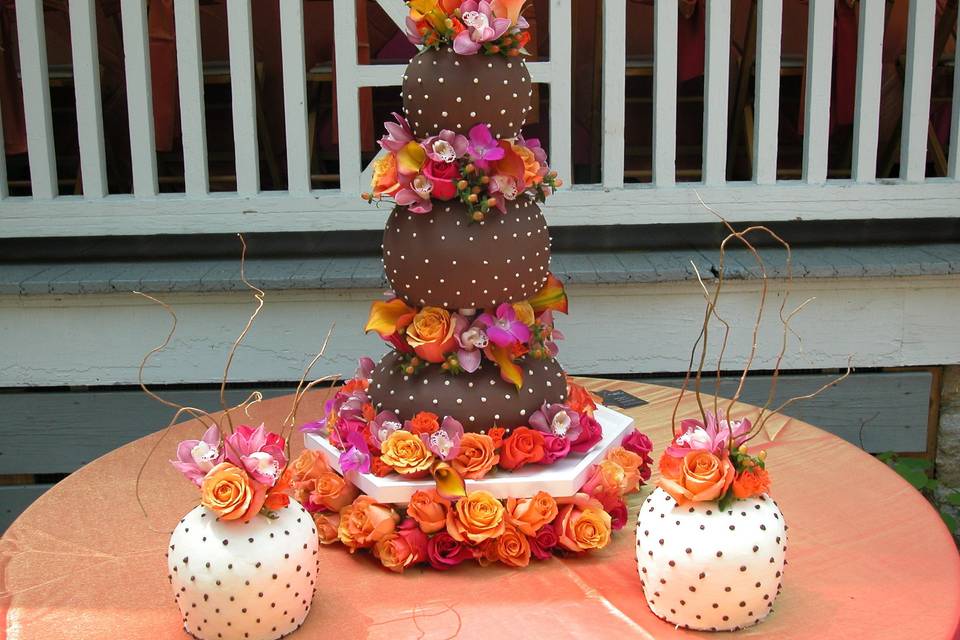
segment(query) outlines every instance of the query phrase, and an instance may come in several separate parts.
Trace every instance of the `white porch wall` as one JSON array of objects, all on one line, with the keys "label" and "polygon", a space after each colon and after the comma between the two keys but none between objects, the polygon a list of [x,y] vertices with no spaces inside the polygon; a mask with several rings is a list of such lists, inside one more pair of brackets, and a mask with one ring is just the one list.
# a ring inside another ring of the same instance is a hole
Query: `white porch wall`
[{"label": "white porch wall", "polygon": [[[809,297],[817,297],[792,323],[804,342],[801,348],[793,339],[784,369],[840,368],[852,354],[855,367],[878,367],[960,363],[960,341],[956,337],[956,320],[960,315],[960,275],[919,277],[810,279],[795,282],[791,308]],[[0,387],[110,385],[135,383],[140,358],[167,335],[170,320],[163,310],[129,294],[92,294],[71,296],[0,296]],[[654,284],[569,286],[571,316],[558,316],[558,325],[568,337],[561,345],[561,362],[574,374],[683,372],[705,308],[696,282]],[[230,379],[236,383],[297,380],[334,320],[338,326],[326,359],[316,367],[317,375],[352,372],[359,355],[379,356],[387,350],[378,337],[361,334],[371,302],[382,293],[372,289],[267,292],[267,305],[234,361]],[[152,384],[219,382],[227,351],[252,309],[251,297],[244,293],[179,293],[160,296],[175,308],[179,317],[178,331],[168,350],[154,357],[145,377]],[[736,369],[747,352],[758,283],[729,281],[719,311],[739,332],[731,337],[725,368]],[[776,322],[777,296],[771,296],[755,369],[770,368],[780,337]]]}]

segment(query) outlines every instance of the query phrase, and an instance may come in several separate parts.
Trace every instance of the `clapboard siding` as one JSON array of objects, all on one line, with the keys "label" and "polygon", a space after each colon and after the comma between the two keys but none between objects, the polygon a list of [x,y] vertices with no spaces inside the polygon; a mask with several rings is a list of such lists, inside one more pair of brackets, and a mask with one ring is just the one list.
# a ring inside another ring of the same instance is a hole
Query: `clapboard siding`
[{"label": "clapboard siding", "polygon": [[[137,389],[118,391],[32,392],[9,392],[1,395],[5,417],[0,430],[7,451],[16,451],[16,455],[0,455],[0,474],[67,473],[128,442],[162,428],[173,415],[173,410],[149,399]],[[861,435],[864,448],[871,451],[925,452],[931,372],[910,372],[857,374],[814,399],[796,403],[785,413],[821,427],[859,446]],[[793,375],[782,377],[778,384],[777,403],[791,396],[808,393],[831,379],[830,375]],[[167,391],[163,396],[176,402],[213,411],[219,406],[217,389]],[[750,378],[743,397],[746,402],[763,405],[769,386],[769,377]],[[728,379],[721,386],[721,394],[732,394],[736,380]],[[679,386],[679,378],[650,379],[654,383]],[[265,389],[266,397],[290,393],[289,388]],[[236,403],[252,389],[234,389],[231,396]],[[169,455],[175,443],[171,441],[161,455]],[[705,389],[714,389],[711,382]]]},{"label": "clapboard siding", "polygon": [[[929,371],[853,374],[846,380],[814,398],[797,401],[783,412],[788,415],[820,427],[869,452],[893,451],[914,453],[927,452],[929,407],[933,374]],[[809,394],[837,377],[836,375],[808,374],[783,376],[778,380],[775,398],[770,407],[776,407],[791,397]],[[770,376],[749,376],[742,395],[743,401],[760,407],[766,403],[771,381]],[[720,396],[734,394],[738,381],[734,376],[721,381]],[[648,380],[652,383],[678,387],[683,379],[666,378]],[[712,398],[715,379],[705,377],[701,391]]]},{"label": "clapboard siding", "polygon": [[[0,455],[0,475],[52,473],[69,473],[102,455],[133,440],[161,429],[175,415],[175,410],[156,402],[137,389],[118,391],[57,391],[9,392],[0,394],[5,416],[0,426],[0,436],[6,439],[5,450],[18,455]],[[212,412],[219,408],[219,389],[214,389],[161,391],[160,396],[182,405],[195,407]],[[228,401],[239,404],[254,388],[233,388],[228,394]],[[293,392],[292,388],[272,388],[262,389],[265,398]],[[169,448],[162,455],[168,455],[173,448]],[[181,421],[191,419],[185,415]]]},{"label": "clapboard siding", "polygon": [[13,520],[35,500],[53,485],[47,484],[36,484],[34,485],[8,486],[0,486],[0,535],[4,532]]}]

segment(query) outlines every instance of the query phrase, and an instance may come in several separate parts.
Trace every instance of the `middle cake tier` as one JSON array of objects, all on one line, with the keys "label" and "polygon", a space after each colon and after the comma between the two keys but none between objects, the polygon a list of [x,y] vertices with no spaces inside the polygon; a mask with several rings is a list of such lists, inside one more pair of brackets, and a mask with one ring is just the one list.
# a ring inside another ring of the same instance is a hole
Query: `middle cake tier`
[{"label": "middle cake tier", "polygon": [[412,375],[402,373],[402,355],[391,351],[378,362],[371,375],[368,394],[377,412],[392,411],[402,420],[413,418],[418,412],[428,411],[441,417],[450,416],[459,421],[467,432],[481,432],[497,426],[509,429],[526,425],[530,415],[545,403],[563,402],[566,398],[566,381],[563,370],[555,359],[536,359],[528,356],[517,361],[524,373],[522,387],[518,390],[516,386],[503,380],[497,367],[485,360],[475,372],[452,375],[432,366]]},{"label": "middle cake tier", "polygon": [[415,214],[402,207],[395,207],[385,227],[383,243],[383,257],[386,276],[397,295],[410,306],[437,306],[452,310],[493,307],[501,303],[528,299],[539,291],[547,281],[550,259],[550,237],[544,217],[536,203],[525,198],[506,202],[506,213],[495,212],[481,222],[472,222],[464,204],[457,201],[440,202],[428,214]]}]

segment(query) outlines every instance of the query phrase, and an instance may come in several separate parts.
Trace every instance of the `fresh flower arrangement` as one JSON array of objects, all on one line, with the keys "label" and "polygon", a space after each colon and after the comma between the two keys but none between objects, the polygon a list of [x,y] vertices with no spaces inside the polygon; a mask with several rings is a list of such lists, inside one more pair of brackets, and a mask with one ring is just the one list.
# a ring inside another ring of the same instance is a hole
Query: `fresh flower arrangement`
[{"label": "fresh flower arrangement", "polygon": [[480,222],[494,209],[506,213],[506,202],[526,198],[542,202],[564,183],[549,167],[545,152],[537,139],[496,140],[487,124],[478,124],[472,127],[466,136],[446,129],[424,140],[416,140],[408,122],[401,114],[393,113],[396,122],[385,122],[386,133],[378,143],[387,153],[375,162],[370,193],[362,194],[365,201],[378,203],[387,197],[416,214],[430,213],[434,201],[458,200],[465,205],[472,221]]},{"label": "fresh flower arrangement", "polygon": [[213,511],[219,520],[249,522],[258,512],[269,517],[289,504],[291,472],[288,468],[285,439],[278,434],[266,431],[263,424],[256,428],[240,425],[224,438],[217,424],[208,428],[200,440],[183,440],[176,446],[177,458],[170,463],[201,490],[201,505]]},{"label": "fresh flower arrangement", "polygon": [[341,451],[339,462],[342,472],[372,473],[380,477],[395,473],[408,478],[434,477],[444,494],[457,495],[465,479],[479,480],[495,469],[514,471],[530,464],[550,465],[574,453],[586,453],[603,439],[602,425],[594,418],[595,399],[585,388],[567,380],[567,403],[545,403],[529,416],[528,425],[515,428],[508,435],[502,427],[492,426],[483,433],[465,433],[462,424],[452,417],[422,411],[405,420],[390,411],[376,412],[367,393],[369,376],[375,363],[364,357],[355,376],[345,384],[325,404],[324,415],[320,420],[303,425],[300,431],[322,434]]},{"label": "fresh flower arrangement", "polygon": [[487,55],[503,55],[507,57],[515,57],[529,53],[524,48],[530,38],[528,22],[520,15],[526,0],[408,0],[410,13],[406,19],[407,36],[411,43],[430,48],[451,46],[458,55],[474,55],[480,53]]},{"label": "fresh flower arrangement", "polygon": [[690,503],[718,500],[720,511],[725,510],[734,500],[757,497],[770,491],[770,478],[765,467],[766,451],[760,451],[756,456],[750,453],[745,443],[751,433],[751,423],[749,419],[727,420],[722,413],[716,415],[708,411],[705,415],[705,420],[689,419],[681,421],[681,433],[674,438],[661,457],[659,464],[661,475],[657,485],[671,495],[680,506]]},{"label": "fresh flower arrangement", "polygon": [[403,356],[401,367],[404,374],[411,375],[430,365],[438,365],[449,374],[474,373],[485,358],[499,367],[501,378],[521,389],[523,382],[523,370],[515,362],[525,356],[541,359],[554,358],[558,352],[557,342],[564,335],[554,327],[553,312],[567,313],[567,298],[561,281],[550,273],[544,287],[533,297],[525,301],[506,303],[471,316],[437,307],[427,306],[420,308],[411,307],[398,297],[376,302],[372,306],[365,332],[374,331]]},{"label": "fresh flower arrangement", "polygon": [[[516,568],[527,566],[532,559],[545,560],[554,555],[578,555],[606,547],[613,531],[623,528],[628,518],[624,496],[637,490],[650,476],[650,439],[636,431],[593,468],[588,479],[576,496],[555,498],[542,491],[531,497],[500,500],[483,490],[449,496],[441,488],[417,491],[404,509],[379,503],[358,491],[328,466],[321,453],[307,449],[291,464],[293,495],[312,514],[322,545],[342,544],[351,552],[368,549],[386,569],[399,573],[418,564],[445,571],[471,559],[484,567],[497,562]],[[413,442],[412,434],[402,442]]]}]

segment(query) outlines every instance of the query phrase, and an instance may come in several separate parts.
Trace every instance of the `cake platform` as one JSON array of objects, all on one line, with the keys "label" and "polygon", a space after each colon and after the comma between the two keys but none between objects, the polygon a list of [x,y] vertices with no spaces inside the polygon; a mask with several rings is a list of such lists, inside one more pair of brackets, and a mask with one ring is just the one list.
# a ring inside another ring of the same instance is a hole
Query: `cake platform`
[{"label": "cake platform", "polygon": [[[583,485],[593,465],[602,460],[607,451],[618,445],[633,427],[634,420],[629,416],[606,407],[598,406],[595,412],[595,419],[603,426],[603,439],[584,455],[573,454],[549,466],[533,465],[511,472],[497,470],[479,480],[466,480],[467,491],[486,490],[498,499],[530,497],[542,490],[553,496],[569,496],[575,494]],[[345,476],[364,493],[381,503],[398,504],[407,503],[414,492],[433,488],[436,482],[430,477],[414,480],[406,479],[396,474],[385,477],[350,472]],[[337,472],[341,472],[339,464],[340,451],[326,438],[317,434],[307,433],[305,437],[305,447],[322,451],[327,461]]]}]

